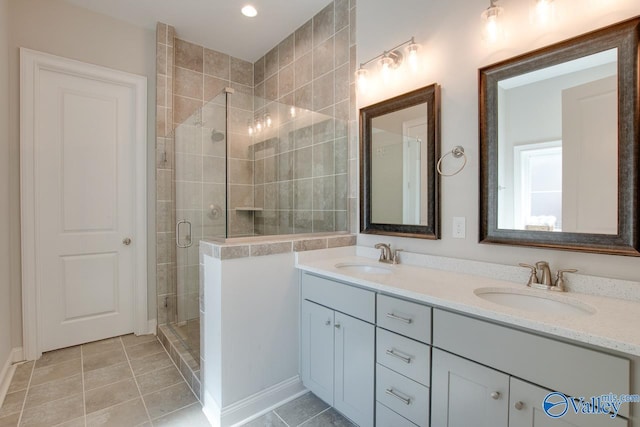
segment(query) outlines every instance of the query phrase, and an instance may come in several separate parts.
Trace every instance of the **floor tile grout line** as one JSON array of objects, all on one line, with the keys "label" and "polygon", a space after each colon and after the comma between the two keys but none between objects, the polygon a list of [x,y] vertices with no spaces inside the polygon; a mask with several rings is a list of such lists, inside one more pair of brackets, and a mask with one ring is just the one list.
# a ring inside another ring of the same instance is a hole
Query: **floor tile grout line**
[{"label": "floor tile grout line", "polygon": [[160,343],[172,364],[174,365],[185,382],[187,386],[198,402],[200,402],[200,400],[195,394],[192,388],[191,382],[186,379],[178,365],[177,365],[171,356],[169,352],[161,341],[160,342]]},{"label": "floor tile grout line", "polygon": [[274,410],[272,411],[276,416],[276,417],[282,421],[285,425],[286,427],[290,427],[288,423]]},{"label": "floor tile grout line", "polygon": [[18,421],[18,426],[22,425],[22,420],[24,413],[25,408],[27,399],[28,397],[32,379],[36,364],[36,361],[33,361],[33,365],[31,369],[31,372],[29,376],[29,380],[28,380],[24,398]]},{"label": "floor tile grout line", "polygon": [[328,407],[317,414],[313,416],[299,424],[298,425],[297,427],[300,427],[314,419],[318,417],[325,412],[329,411],[332,407],[330,406]]},{"label": "floor tile grout line", "polygon": [[140,400],[141,400],[147,416],[149,423],[152,423],[151,417],[145,401],[141,392],[140,387],[137,380],[131,364],[131,361],[123,341],[121,337],[120,336],[120,340],[122,347],[123,347],[126,359],[129,365],[129,368],[133,377],[134,382],[138,391]]},{"label": "floor tile grout line", "polygon": [[81,373],[82,391],[83,411],[84,419],[84,423],[85,427],[87,427],[87,420],[86,397],[85,380],[84,375],[84,347],[82,344],[80,347],[80,363]]},{"label": "floor tile grout line", "polygon": [[178,412],[189,407],[197,404],[199,405],[201,404],[197,401],[176,409],[170,412],[164,414],[158,417],[152,419],[151,422],[153,425],[153,421],[156,421]]}]

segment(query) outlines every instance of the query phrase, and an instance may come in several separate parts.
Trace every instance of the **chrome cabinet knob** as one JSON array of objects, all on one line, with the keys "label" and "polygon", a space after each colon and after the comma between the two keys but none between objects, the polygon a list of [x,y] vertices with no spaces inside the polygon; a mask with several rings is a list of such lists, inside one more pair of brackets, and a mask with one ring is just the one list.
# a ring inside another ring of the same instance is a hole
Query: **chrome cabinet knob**
[{"label": "chrome cabinet knob", "polygon": [[497,391],[495,391],[490,394],[490,395],[492,399],[496,400],[500,399],[501,395],[501,393]]},{"label": "chrome cabinet knob", "polygon": [[123,244],[128,246],[132,243],[132,239],[128,237],[124,238],[122,242]]},{"label": "chrome cabinet knob", "polygon": [[331,324],[331,320],[326,320],[325,323],[326,326],[329,326]]},{"label": "chrome cabinet knob", "polygon": [[518,410],[522,410],[524,407],[525,406],[523,402],[521,401],[517,401],[514,405],[515,409]]},{"label": "chrome cabinet knob", "polygon": [[340,329],[341,328],[341,324],[337,323],[336,322],[335,327],[336,329]]}]

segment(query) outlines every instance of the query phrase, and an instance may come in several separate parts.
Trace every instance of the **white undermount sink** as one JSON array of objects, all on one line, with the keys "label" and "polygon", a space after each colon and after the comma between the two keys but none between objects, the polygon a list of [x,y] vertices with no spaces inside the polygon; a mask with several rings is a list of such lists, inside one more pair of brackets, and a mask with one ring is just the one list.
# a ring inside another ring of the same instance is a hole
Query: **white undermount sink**
[{"label": "white undermount sink", "polygon": [[352,273],[382,274],[391,274],[393,270],[389,267],[365,263],[352,262],[336,263],[335,266],[336,268],[345,272]]},{"label": "white undermount sink", "polygon": [[586,316],[594,314],[596,311],[594,307],[570,297],[560,294],[552,294],[551,291],[536,291],[527,289],[495,288],[478,288],[474,292],[477,296],[483,299],[503,306],[526,311],[552,314],[563,315],[579,315]]}]

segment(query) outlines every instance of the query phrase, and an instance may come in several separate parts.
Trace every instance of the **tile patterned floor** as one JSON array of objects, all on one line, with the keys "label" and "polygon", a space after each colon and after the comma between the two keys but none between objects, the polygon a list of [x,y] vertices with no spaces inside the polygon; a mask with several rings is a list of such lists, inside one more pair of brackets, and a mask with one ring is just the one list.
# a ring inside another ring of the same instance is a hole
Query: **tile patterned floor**
[{"label": "tile patterned floor", "polygon": [[244,425],[244,427],[326,427],[332,426],[339,427],[358,427],[352,423],[324,402],[311,393],[308,393],[300,397],[279,407],[263,416]]},{"label": "tile patterned floor", "polygon": [[[129,335],[45,353],[38,361],[20,364],[17,368],[0,412],[0,427],[86,427],[101,426],[124,427],[132,426],[205,427],[210,426],[201,410],[201,406],[157,338],[151,335],[141,336]],[[354,427],[356,426],[310,392],[244,425],[246,427]]]},{"label": "tile patterned floor", "polygon": [[42,427],[111,426],[116,427],[139,426],[165,426],[204,427],[209,425],[201,411],[201,406],[159,341],[154,335],[140,336],[129,335],[45,353],[39,360],[22,364],[17,367],[6,398],[0,410],[0,427]]}]

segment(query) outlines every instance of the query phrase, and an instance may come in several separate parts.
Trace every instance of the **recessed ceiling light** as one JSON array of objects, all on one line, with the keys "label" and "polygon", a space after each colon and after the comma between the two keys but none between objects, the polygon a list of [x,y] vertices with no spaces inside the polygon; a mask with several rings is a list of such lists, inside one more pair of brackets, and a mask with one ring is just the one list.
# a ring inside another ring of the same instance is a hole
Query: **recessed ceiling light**
[{"label": "recessed ceiling light", "polygon": [[251,5],[245,5],[241,10],[242,14],[248,17],[254,17],[257,15],[257,11],[255,7]]}]

